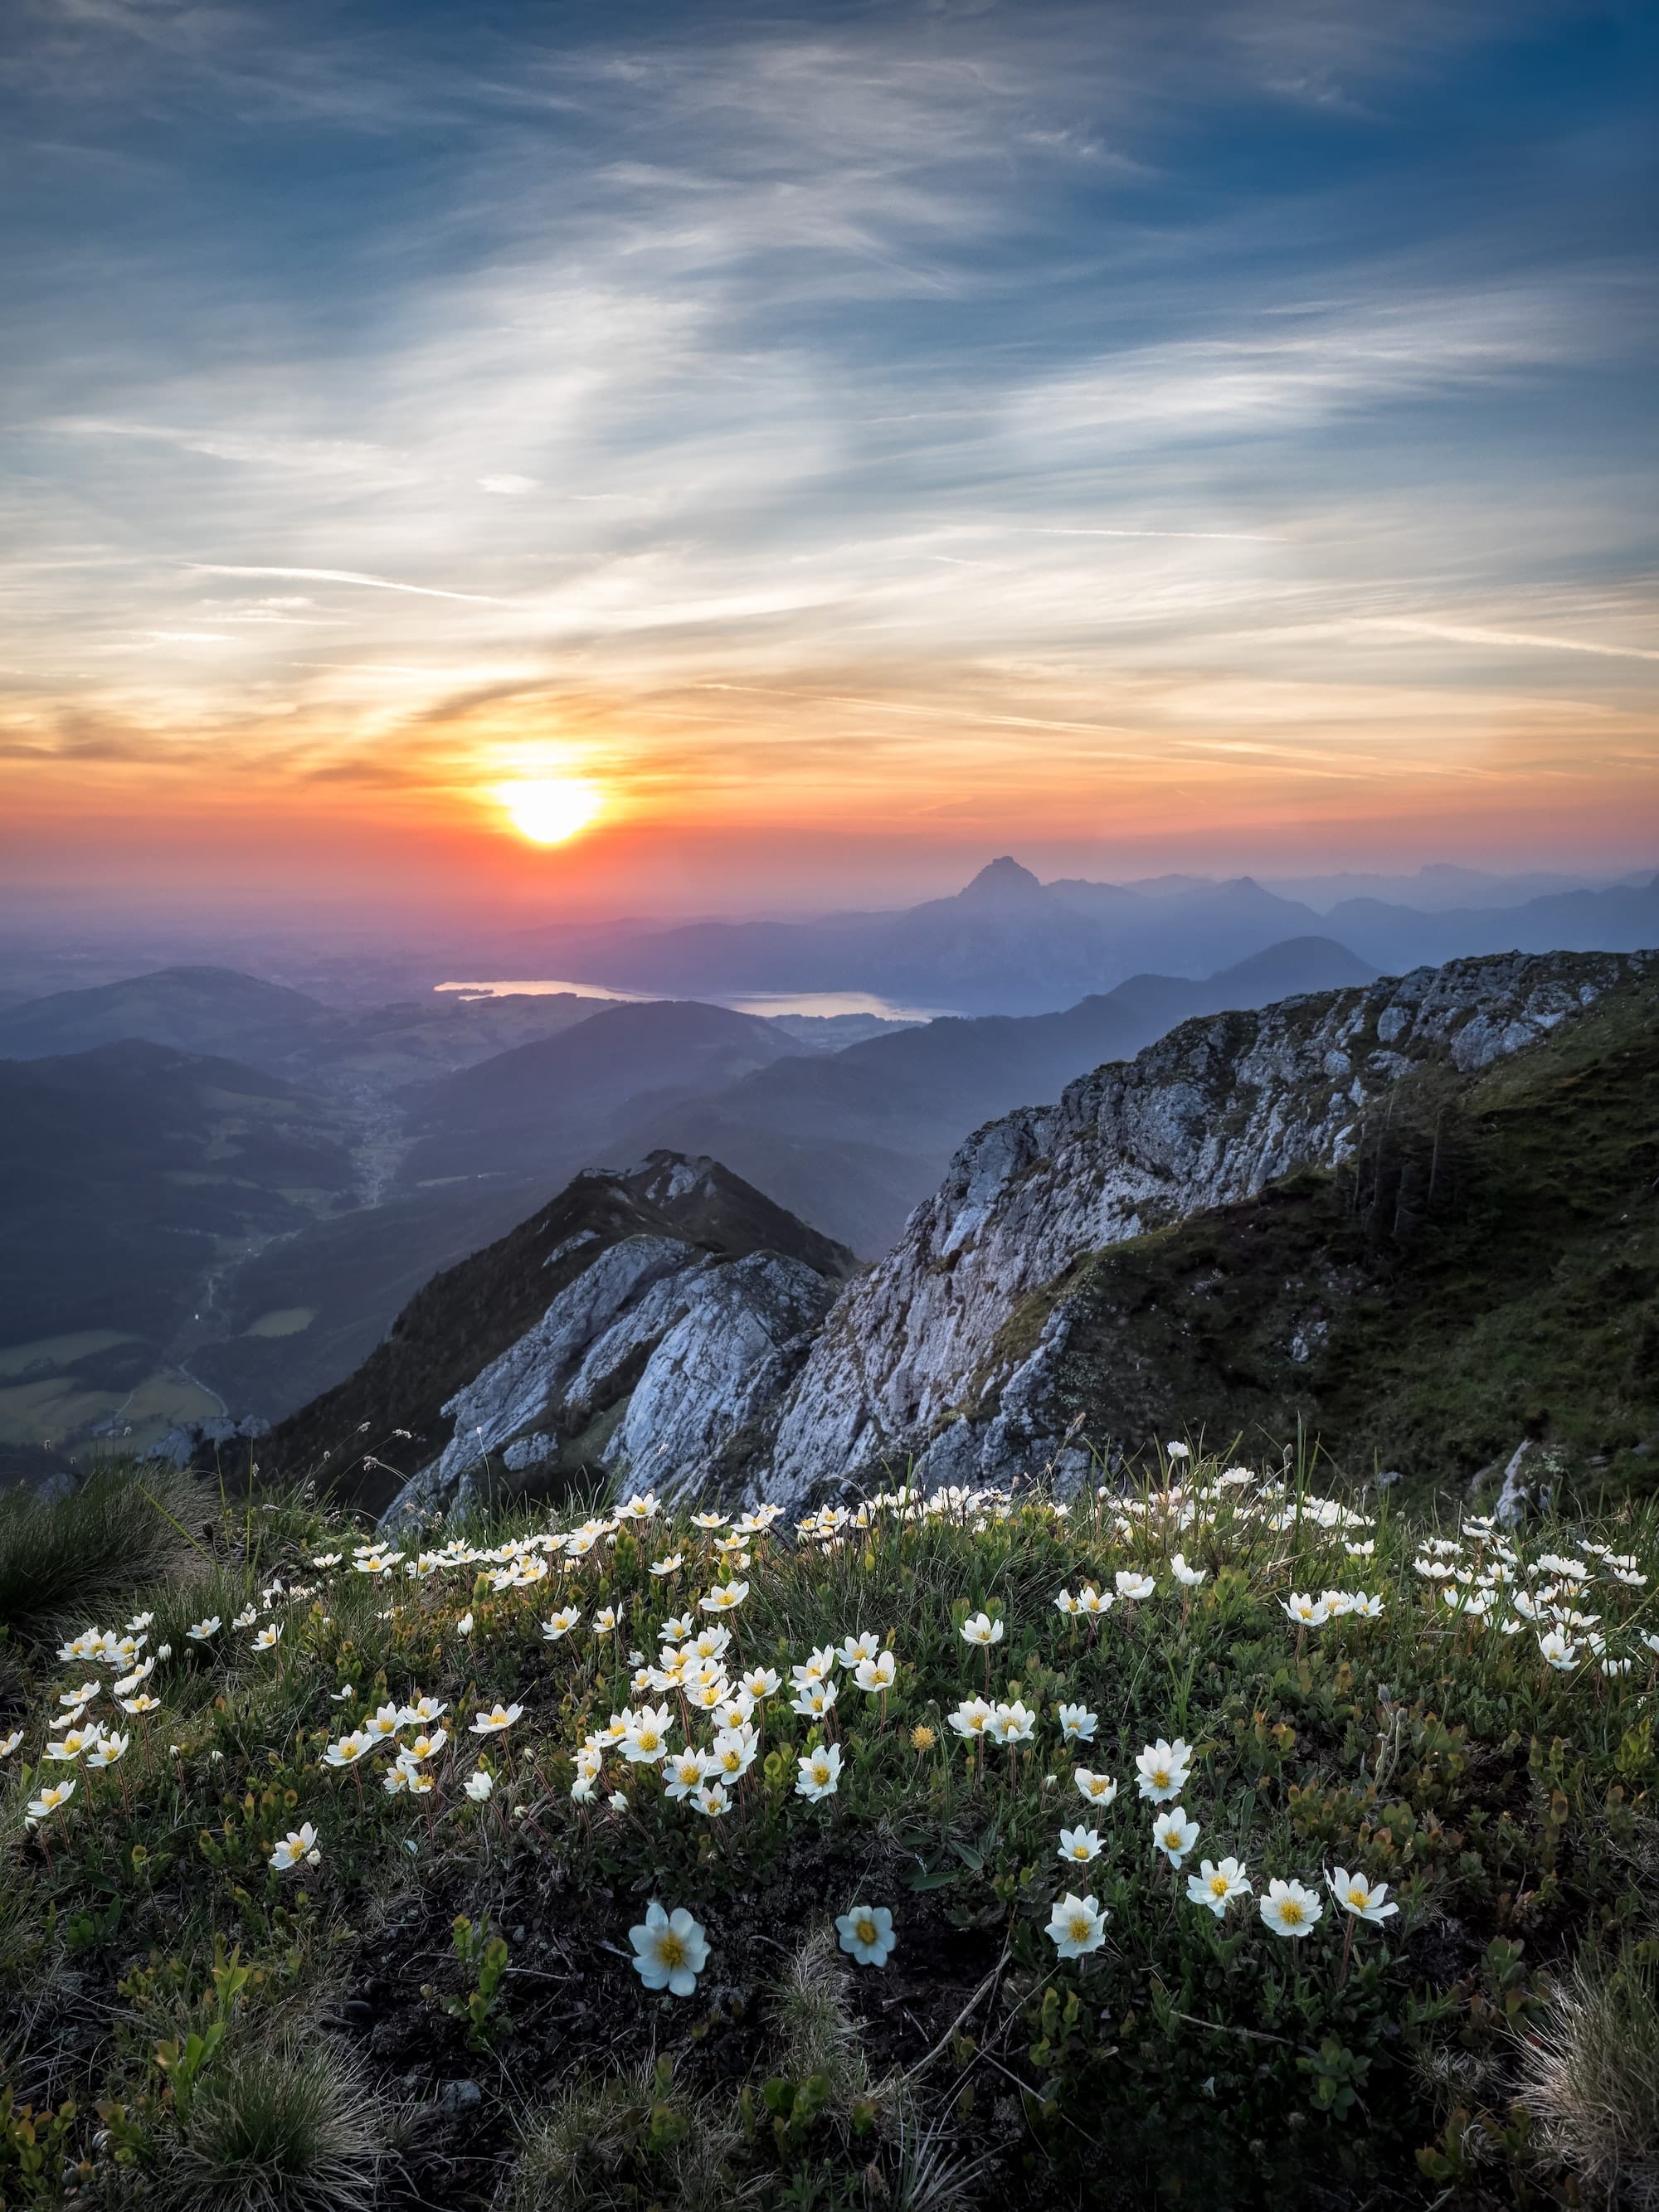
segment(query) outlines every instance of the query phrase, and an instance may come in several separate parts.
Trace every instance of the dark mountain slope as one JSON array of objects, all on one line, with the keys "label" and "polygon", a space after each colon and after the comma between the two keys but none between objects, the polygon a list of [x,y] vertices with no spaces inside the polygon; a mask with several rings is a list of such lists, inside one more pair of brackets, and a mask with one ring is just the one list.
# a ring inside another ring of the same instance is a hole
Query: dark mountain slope
[{"label": "dark mountain slope", "polygon": [[0,1014],[0,1059],[27,1060],[76,1054],[134,1037],[184,1052],[219,1055],[266,1067],[332,1033],[341,1018],[331,1010],[301,993],[228,969],[204,966],[169,968],[100,987],[58,993]]},{"label": "dark mountain slope", "polygon": [[1395,1468],[1416,1483],[1459,1483],[1507,1458],[1527,1436],[1559,1456],[1561,1480],[1577,1489],[1659,1490],[1659,984],[1650,979],[1613,992],[1555,1036],[1472,1079],[1440,1068],[1407,1079],[1370,1127],[1352,1166],[1271,1184],[1259,1196],[1091,1255],[1009,1323],[1009,1339],[1031,1340],[1062,1300],[1071,1323],[1057,1382],[1060,1408],[1098,1445],[1140,1449],[1151,1437],[1202,1430],[1218,1448],[1244,1427],[1247,1452],[1297,1438],[1298,1422],[1350,1475]]},{"label": "dark mountain slope", "polygon": [[719,1259],[734,1261],[763,1252],[797,1263],[831,1283],[842,1280],[855,1266],[852,1254],[803,1224],[717,1164],[658,1153],[630,1171],[583,1173],[531,1219],[426,1284],[398,1316],[389,1334],[355,1374],[280,1425],[260,1453],[266,1469],[296,1476],[324,1467],[349,1495],[378,1508],[388,1501],[399,1479],[428,1461],[449,1440],[453,1425],[441,1412],[444,1403],[530,1330],[563,1291],[578,1281],[608,1249],[635,1237],[672,1239]]},{"label": "dark mountain slope", "polygon": [[805,1050],[764,1020],[697,1002],[658,1001],[610,1006],[554,1037],[526,1045],[409,1094],[410,1125],[416,1140],[401,1174],[405,1187],[455,1176],[557,1178],[574,1170],[593,1145],[610,1146],[618,1128],[679,1097],[717,1091],[773,1060]]},{"label": "dark mountain slope", "polygon": [[186,1055],[155,1045],[128,1042],[67,1057],[0,1064],[0,1342],[86,1329],[132,1329],[152,1340],[176,1327],[206,1267],[226,1242],[292,1229],[353,1182],[351,1161],[330,1109],[279,1080],[221,1059]]}]

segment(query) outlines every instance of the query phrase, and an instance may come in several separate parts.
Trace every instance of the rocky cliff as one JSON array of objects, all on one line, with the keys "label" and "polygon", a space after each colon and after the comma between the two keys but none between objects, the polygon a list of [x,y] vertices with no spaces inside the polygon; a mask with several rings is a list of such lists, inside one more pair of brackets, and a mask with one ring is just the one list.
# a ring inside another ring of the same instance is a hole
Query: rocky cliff
[{"label": "rocky cliff", "polygon": [[1184,1024],[1128,1062],[1105,1065],[1069,1086],[1056,1106],[1014,1113],[982,1128],[961,1148],[937,1194],[917,1210],[890,1256],[842,1294],[781,1413],[774,1449],[752,1479],[765,1495],[793,1504],[827,1480],[915,1462],[920,1481],[996,1479],[1056,1462],[1068,1474],[1064,1419],[1054,1388],[1073,1321],[1061,1279],[1087,1253],[1253,1194],[1297,1169],[1340,1164],[1401,1078],[1431,1062],[1471,1073],[1536,1042],[1613,986],[1654,966],[1655,955],[1497,956]]},{"label": "rocky cliff", "polygon": [[734,1446],[745,1467],[770,1440],[771,1420],[854,1261],[848,1254],[712,1161],[656,1152],[636,1168],[580,1175],[541,1212],[424,1286],[356,1375],[276,1428],[260,1455],[267,1474],[319,1476],[366,1506],[397,1513],[464,1500],[486,1471],[534,1491],[586,1476],[672,1486],[726,1481]]}]

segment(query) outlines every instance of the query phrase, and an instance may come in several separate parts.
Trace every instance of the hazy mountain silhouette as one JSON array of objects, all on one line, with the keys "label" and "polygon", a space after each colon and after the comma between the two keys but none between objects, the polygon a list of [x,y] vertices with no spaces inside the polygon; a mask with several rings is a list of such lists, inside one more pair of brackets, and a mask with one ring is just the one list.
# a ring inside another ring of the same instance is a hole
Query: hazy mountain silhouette
[{"label": "hazy mountain silhouette", "polygon": [[1628,949],[1652,941],[1659,927],[1651,886],[1560,891],[1512,905],[1445,906],[1433,913],[1372,899],[1343,901],[1327,916],[1245,876],[1225,883],[1171,876],[1131,886],[1065,878],[1044,884],[1009,855],[990,862],[960,893],[896,912],[835,915],[810,921],[702,922],[665,930],[628,925],[527,933],[512,949],[513,960],[613,987],[716,996],[757,991],[865,990],[903,1003],[977,1013],[1058,1012],[1146,969],[1196,979],[1290,938],[1332,935],[1389,972],[1492,949]]},{"label": "hazy mountain silhouette", "polygon": [[567,1158],[578,1164],[592,1146],[613,1139],[618,1129],[690,1096],[716,1092],[779,1058],[805,1054],[806,1050],[766,1020],[693,1001],[665,1000],[611,1006],[552,1038],[526,1045],[407,1095],[410,1129],[416,1140],[399,1176],[406,1188],[455,1176],[563,1175]]}]

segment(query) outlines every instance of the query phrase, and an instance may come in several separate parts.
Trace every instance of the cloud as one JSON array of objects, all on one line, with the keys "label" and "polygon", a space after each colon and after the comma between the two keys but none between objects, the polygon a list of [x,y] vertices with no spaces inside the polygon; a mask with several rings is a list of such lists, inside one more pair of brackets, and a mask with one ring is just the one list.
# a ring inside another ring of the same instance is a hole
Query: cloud
[{"label": "cloud", "polygon": [[538,480],[530,477],[511,474],[482,476],[478,480],[481,489],[495,495],[507,496],[524,495],[538,489]]}]

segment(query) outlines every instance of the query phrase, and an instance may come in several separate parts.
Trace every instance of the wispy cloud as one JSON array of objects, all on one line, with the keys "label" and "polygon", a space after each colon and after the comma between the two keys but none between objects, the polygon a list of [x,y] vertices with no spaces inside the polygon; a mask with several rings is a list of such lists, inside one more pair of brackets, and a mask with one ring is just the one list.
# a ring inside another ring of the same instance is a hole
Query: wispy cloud
[{"label": "wispy cloud", "polygon": [[333,582],[383,591],[482,605],[502,604],[489,595],[424,586],[355,571],[331,568],[198,562],[185,563],[192,572],[207,574],[252,577],[262,576]]}]

